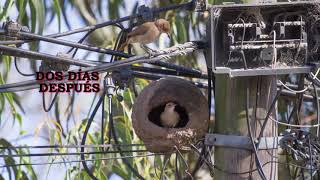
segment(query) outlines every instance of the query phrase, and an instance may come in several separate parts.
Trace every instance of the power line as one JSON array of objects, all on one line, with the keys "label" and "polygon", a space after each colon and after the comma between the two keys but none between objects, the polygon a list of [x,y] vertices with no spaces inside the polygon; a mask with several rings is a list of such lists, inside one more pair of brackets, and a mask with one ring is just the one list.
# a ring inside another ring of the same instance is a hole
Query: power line
[{"label": "power line", "polygon": [[52,148],[59,149],[74,149],[83,147],[84,148],[109,148],[119,146],[126,147],[141,146],[145,146],[145,144],[100,144],[98,145],[50,145],[32,146],[0,146],[0,149],[48,149]]},{"label": "power line", "polygon": [[[111,153],[109,154],[119,153],[119,151],[92,151],[90,152],[69,152],[61,153],[63,152],[53,153],[38,153],[20,154],[0,154],[0,158],[5,158],[22,157],[35,157],[52,156],[72,156],[85,154],[84,155],[102,154],[106,154]],[[132,153],[145,152],[149,152],[146,150],[124,150],[121,152],[128,153]]]},{"label": "power line", "polygon": [[[83,162],[83,160],[74,160],[70,161],[66,161],[52,162],[34,163],[23,163],[13,164],[5,165],[1,165],[0,168],[4,168],[20,166],[26,166],[33,165],[31,166],[38,165],[44,165],[61,164],[72,163]],[[103,161],[114,160],[130,158],[145,157],[160,155],[165,155],[165,153],[148,153],[150,154],[142,155],[138,155],[126,156],[116,157],[104,158],[88,159],[84,160],[87,162],[91,162],[105,160]]]}]

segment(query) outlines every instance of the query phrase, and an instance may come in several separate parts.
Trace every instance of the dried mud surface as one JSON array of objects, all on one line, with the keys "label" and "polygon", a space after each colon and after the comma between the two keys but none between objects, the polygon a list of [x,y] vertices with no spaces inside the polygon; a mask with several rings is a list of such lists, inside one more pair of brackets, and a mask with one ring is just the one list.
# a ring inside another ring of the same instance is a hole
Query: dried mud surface
[{"label": "dried mud surface", "polygon": [[[164,78],[149,84],[139,95],[133,107],[132,120],[134,129],[139,138],[144,141],[148,150],[151,152],[169,152],[174,151],[176,146],[179,149],[183,149],[190,144],[203,137],[207,130],[209,122],[207,103],[208,103],[205,97],[197,87],[185,80],[177,78]],[[188,121],[184,127],[174,128],[164,128],[153,122],[149,118],[149,113],[155,108],[167,103],[168,102],[175,102],[185,109],[188,117]]]}]

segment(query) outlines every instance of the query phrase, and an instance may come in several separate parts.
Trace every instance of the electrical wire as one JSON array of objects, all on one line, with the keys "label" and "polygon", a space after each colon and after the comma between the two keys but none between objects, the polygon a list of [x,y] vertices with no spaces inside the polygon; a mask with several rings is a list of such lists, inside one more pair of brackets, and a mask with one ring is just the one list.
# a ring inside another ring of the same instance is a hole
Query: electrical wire
[{"label": "electrical wire", "polygon": [[[61,164],[72,163],[83,162],[85,161],[83,160],[73,160],[71,161],[66,161],[52,162],[34,163],[22,163],[16,164],[4,165],[0,165],[0,168],[4,168],[20,166],[26,166],[33,165],[31,166],[38,165],[46,165]],[[99,158],[89,159],[85,160],[87,162],[92,162],[102,160],[104,161],[111,160],[125,159],[130,158],[144,157],[160,155],[165,155],[165,153],[149,153],[151,154],[141,155],[123,156],[117,157],[103,158]]]},{"label": "electrical wire", "polygon": [[50,145],[32,146],[27,146],[29,145],[21,146],[0,146],[0,149],[58,149],[69,149],[86,148],[109,148],[119,146],[124,147],[141,146],[147,146],[144,144],[101,144],[97,145],[93,144],[91,145]]},{"label": "electrical wire", "polygon": [[[22,157],[34,157],[51,156],[72,156],[84,154],[86,155],[97,154],[106,154],[110,153],[114,154],[115,153],[119,153],[119,151],[93,151],[89,152],[69,152],[61,153],[63,152],[53,153],[38,153],[20,154],[10,154],[12,155],[6,154],[0,154],[0,158],[5,158]],[[129,153],[136,152],[149,152],[146,150],[124,150],[123,152]]]},{"label": "electrical wire", "polygon": [[290,127],[299,128],[315,128],[320,126],[320,124],[308,125],[300,125],[290,124],[282,122],[279,121],[274,119],[275,118],[270,117],[270,121],[271,120],[278,124]]},{"label": "electrical wire", "polygon": [[294,90],[289,87],[280,80],[278,80],[280,84],[288,90],[290,91],[298,94],[299,93],[303,93],[309,89],[311,87],[312,83],[311,83],[305,88],[301,90],[296,91],[298,90]]},{"label": "electrical wire", "polygon": [[[96,113],[98,110],[98,109],[103,101],[106,94],[106,89],[104,89],[102,94],[97,103],[94,109],[87,122],[87,124],[85,128],[85,130],[82,137],[81,144],[82,146],[85,145],[86,141],[87,135],[89,131],[91,124],[92,123]],[[86,162],[85,157],[83,153],[84,153],[84,147],[82,147],[81,146],[80,151],[82,154],[80,156],[83,167],[87,173],[92,179],[97,180],[97,179],[91,171],[88,166]]]},{"label": "electrical wire", "polygon": [[[316,109],[317,119],[317,124],[320,124],[320,106],[319,101],[318,97],[319,98],[317,89],[315,85],[313,83],[314,93],[314,100]],[[319,138],[319,133],[320,129],[318,126],[316,133],[316,134]]]},{"label": "electrical wire", "polygon": [[[113,121],[112,103],[112,98],[113,94],[112,91],[114,90],[106,90],[108,91],[108,96],[109,102],[108,106],[109,108],[109,118],[111,129],[111,133],[115,142],[115,144],[119,144],[119,143],[115,127]],[[140,179],[144,180],[144,179],[139,173],[127,160],[128,159],[122,159],[122,160],[124,163],[135,175],[137,177]],[[121,147],[117,146],[116,148],[117,148],[121,156],[125,156],[124,155],[122,151]],[[105,84],[106,89],[110,86],[109,84]],[[107,82],[109,81],[104,81]]]},{"label": "electrical wire", "polygon": [[39,35],[26,32],[20,32],[19,34],[22,38],[24,37],[30,39],[35,39],[43,41],[61,45],[65,46],[74,47],[72,48],[82,49],[90,51],[99,53],[106,54],[114,55],[129,58],[127,57],[131,57],[131,56],[127,54],[120,51],[116,51],[104,48],[91,46],[75,42],[71,41],[53,38]]},{"label": "electrical wire", "polygon": [[257,138],[258,143],[257,144],[257,148],[259,147],[260,141],[262,137],[268,121],[273,110],[281,94],[283,87],[281,86],[279,91],[278,91],[271,104],[271,107],[270,105],[268,112],[267,110],[267,114],[265,118],[259,134]]},{"label": "electrical wire", "polygon": [[160,174],[160,180],[165,180],[163,179],[164,173],[164,172],[170,160],[171,156],[171,154],[167,155],[166,155],[164,159],[164,161],[165,161]]},{"label": "electrical wire", "polygon": [[[252,169],[247,171],[237,172],[228,171],[221,168],[216,165],[214,165],[207,160],[206,159],[205,157],[201,156],[201,154],[199,150],[194,146],[191,145],[191,146],[200,157],[201,158],[204,160],[208,167],[214,168],[215,169],[226,174],[237,175],[245,175],[253,172],[258,171],[258,168]],[[296,164],[290,163],[285,163],[277,161],[268,161],[263,164],[262,163],[262,167],[264,167],[269,164],[271,163],[275,163],[280,164],[292,166],[303,169],[309,169],[303,166],[300,166]],[[319,168],[315,169],[313,170],[319,170]]]},{"label": "electrical wire", "polygon": [[45,94],[43,91],[42,96],[42,101],[43,109],[45,112],[49,112],[52,108],[58,96],[58,92],[56,92],[51,102],[50,103],[48,108],[47,109],[45,98]]},{"label": "electrical wire", "polygon": [[246,90],[246,98],[245,102],[246,117],[248,132],[251,142],[255,156],[257,168],[260,176],[263,180],[267,180],[267,179],[262,166],[258,155],[258,151],[253,138],[250,125],[249,118],[249,88],[247,85]]},{"label": "electrical wire", "polygon": [[[310,90],[310,88],[313,83],[312,81],[306,88],[305,88],[301,90],[294,90],[289,87],[280,80],[278,80],[280,84],[288,90],[295,93],[302,93],[308,90],[309,88]],[[317,79],[319,80],[317,77],[320,71],[320,69],[319,67],[314,75],[312,72],[310,73],[313,78],[313,80]]]},{"label": "electrical wire", "polygon": [[29,74],[23,73],[19,68],[17,62],[17,57],[14,57],[14,64],[17,71],[17,72],[23,76],[28,76],[26,77],[31,76],[35,76],[36,74],[35,73]]}]

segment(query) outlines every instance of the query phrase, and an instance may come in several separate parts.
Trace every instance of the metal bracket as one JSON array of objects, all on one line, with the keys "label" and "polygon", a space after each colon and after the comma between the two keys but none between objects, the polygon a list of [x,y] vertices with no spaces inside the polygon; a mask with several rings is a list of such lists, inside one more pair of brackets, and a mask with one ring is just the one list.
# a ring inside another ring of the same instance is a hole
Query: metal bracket
[{"label": "metal bracket", "polygon": [[[245,136],[226,135],[220,134],[207,134],[205,138],[205,144],[207,145],[225,147],[230,148],[245,149],[252,150],[252,145],[249,137]],[[264,149],[262,150],[271,149],[277,149],[280,141],[282,137],[278,136],[279,137],[262,137],[259,146],[258,144],[259,149]]]}]

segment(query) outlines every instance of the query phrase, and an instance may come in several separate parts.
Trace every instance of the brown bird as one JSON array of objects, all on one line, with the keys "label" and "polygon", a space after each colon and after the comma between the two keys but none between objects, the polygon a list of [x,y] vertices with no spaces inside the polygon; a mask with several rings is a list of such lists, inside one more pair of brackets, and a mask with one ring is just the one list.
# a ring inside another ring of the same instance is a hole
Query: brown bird
[{"label": "brown bird", "polygon": [[[166,33],[169,37],[170,39],[170,35],[169,33],[171,29],[170,24],[167,20],[163,19],[159,19],[153,22],[147,22],[137,27],[126,36],[128,36],[126,42],[121,45],[119,49],[123,51],[129,44],[135,43],[139,43],[145,47],[142,48],[146,49],[145,44],[151,43],[157,40],[162,33]],[[148,50],[150,50],[149,47]]]},{"label": "brown bird", "polygon": [[166,104],[163,112],[161,113],[160,118],[161,125],[164,127],[173,128],[177,125],[180,120],[180,116],[175,110],[175,108],[177,104],[173,103],[174,102],[170,102]]}]

